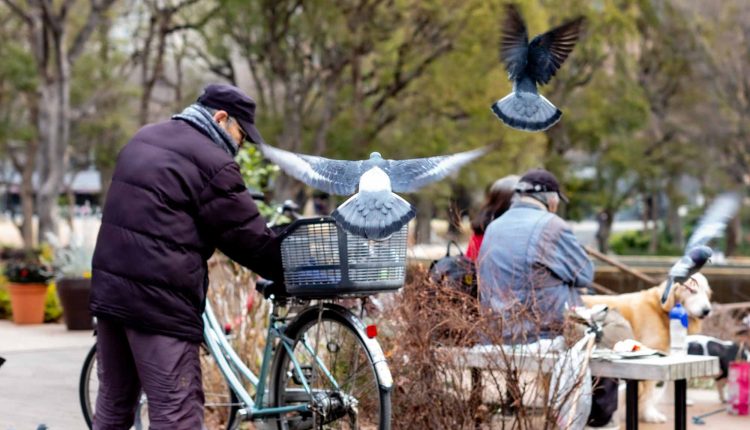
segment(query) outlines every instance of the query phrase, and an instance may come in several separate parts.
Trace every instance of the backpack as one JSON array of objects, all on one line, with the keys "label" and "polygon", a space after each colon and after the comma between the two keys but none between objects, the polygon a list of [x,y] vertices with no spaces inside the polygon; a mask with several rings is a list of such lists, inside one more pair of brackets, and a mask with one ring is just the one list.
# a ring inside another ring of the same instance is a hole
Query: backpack
[{"label": "backpack", "polygon": [[[455,241],[450,241],[447,246],[445,257],[432,261],[428,273],[429,278],[435,283],[448,285],[452,288],[478,299],[478,292],[476,270],[474,262],[467,258],[463,253],[458,245]],[[451,255],[451,245],[455,246],[459,253],[458,255]]]}]

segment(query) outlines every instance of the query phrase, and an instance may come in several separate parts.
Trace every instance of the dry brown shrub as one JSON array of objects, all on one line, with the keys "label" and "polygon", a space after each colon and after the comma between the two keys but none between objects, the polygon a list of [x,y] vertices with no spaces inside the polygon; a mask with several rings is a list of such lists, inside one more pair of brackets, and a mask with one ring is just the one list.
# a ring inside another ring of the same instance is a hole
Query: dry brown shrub
[{"label": "dry brown shrub", "polygon": [[[256,290],[252,272],[232,262],[222,255],[217,254],[209,260],[209,286],[208,296],[219,323],[223,325],[228,324],[231,329],[228,338],[232,346],[245,363],[255,374],[259,374],[267,327],[269,304]],[[207,354],[202,354],[203,381],[207,407],[211,402],[230,402],[229,388],[213,359]],[[223,429],[228,417],[226,407],[206,408],[206,425],[209,430]],[[244,386],[252,395],[255,391],[249,383]],[[245,423],[242,428],[247,429],[256,428],[250,423]],[[252,301],[252,307],[248,306],[248,300]]]},{"label": "dry brown shrub", "polygon": [[742,320],[750,314],[750,308],[740,309],[729,309],[725,308],[720,304],[715,303],[711,314],[703,321],[702,328],[702,334],[715,337],[720,339],[738,342],[745,342],[745,344],[750,345],[750,327],[746,324]]},{"label": "dry brown shrub", "polygon": [[[429,280],[425,267],[411,267],[407,283],[392,304],[378,319],[385,335],[379,337],[388,357],[395,384],[393,396],[393,429],[438,428],[465,429],[471,428],[526,429],[555,428],[559,412],[548,403],[549,369],[544,370],[540,359],[528,357],[521,360],[500,352],[481,370],[472,369],[455,356],[449,356],[446,352],[465,351],[478,343],[502,344],[500,332],[502,323],[497,317],[482,311],[476,299],[447,285],[436,284]],[[566,401],[568,393],[561,393],[559,400]],[[519,310],[518,318],[529,318]],[[453,351],[447,348],[465,348]]]}]

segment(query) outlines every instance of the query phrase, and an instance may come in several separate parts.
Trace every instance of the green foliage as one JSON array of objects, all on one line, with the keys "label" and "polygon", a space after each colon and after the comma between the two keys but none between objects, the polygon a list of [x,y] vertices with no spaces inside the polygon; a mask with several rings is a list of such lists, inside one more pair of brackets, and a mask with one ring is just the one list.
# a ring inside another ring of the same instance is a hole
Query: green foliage
[{"label": "green foliage", "polygon": [[45,303],[44,320],[46,322],[55,322],[59,320],[62,315],[63,311],[56,289],[56,283],[51,282],[48,287],[46,295]]},{"label": "green foliage", "polygon": [[235,159],[239,165],[242,174],[246,184],[250,188],[262,192],[268,191],[279,171],[278,166],[266,162],[256,145],[246,144],[238,153]]},{"label": "green foliage", "polygon": [[[258,192],[265,193],[269,191],[275,178],[279,172],[278,166],[267,162],[263,159],[262,155],[255,145],[246,144],[238,153],[235,159],[239,165],[244,180],[249,189]],[[265,202],[259,201],[255,201],[263,218],[269,219],[274,214],[274,209]]]},{"label": "green foliage", "polygon": [[0,82],[7,81],[13,89],[19,92],[27,92],[34,91],[37,85],[36,70],[35,64],[32,55],[23,45],[12,39],[4,39],[0,46],[0,58],[4,58],[0,65]]},{"label": "green foliage", "polygon": [[10,298],[9,293],[7,289],[7,281],[4,277],[0,277],[0,319],[8,319],[11,317],[12,313]]},{"label": "green foliage", "polygon": [[[609,242],[610,249],[618,255],[638,255],[649,254],[648,250],[651,238],[651,232],[642,230],[634,230],[630,231],[616,233],[611,235]],[[654,255],[670,255],[677,256],[682,255],[682,250],[673,244],[671,238],[664,229],[659,229],[660,240]]]}]

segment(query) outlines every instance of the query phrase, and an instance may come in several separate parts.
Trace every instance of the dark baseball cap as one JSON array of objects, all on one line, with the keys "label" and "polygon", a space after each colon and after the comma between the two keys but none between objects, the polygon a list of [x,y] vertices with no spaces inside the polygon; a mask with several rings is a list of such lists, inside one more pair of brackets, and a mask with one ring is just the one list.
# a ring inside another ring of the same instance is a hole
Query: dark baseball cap
[{"label": "dark baseball cap", "polygon": [[264,143],[264,140],[255,126],[255,112],[256,104],[254,100],[237,87],[226,84],[210,84],[204,88],[204,92],[198,97],[197,102],[207,107],[226,111],[228,115],[237,120],[241,128],[253,143]]},{"label": "dark baseball cap", "polygon": [[526,172],[521,178],[515,188],[516,192],[525,193],[548,192],[556,192],[562,201],[568,204],[569,200],[562,192],[557,178],[551,173],[543,169],[533,169]]}]

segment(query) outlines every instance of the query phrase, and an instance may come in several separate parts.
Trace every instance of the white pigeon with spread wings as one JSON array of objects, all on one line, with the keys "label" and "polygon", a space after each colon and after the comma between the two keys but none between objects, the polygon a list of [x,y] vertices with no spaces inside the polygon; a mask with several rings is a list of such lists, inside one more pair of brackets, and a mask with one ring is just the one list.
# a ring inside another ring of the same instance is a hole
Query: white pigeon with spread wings
[{"label": "white pigeon with spread wings", "polygon": [[283,150],[261,143],[259,147],[266,158],[280,167],[286,173],[312,187],[334,194],[347,196],[354,194],[332,213],[332,217],[348,232],[371,239],[382,239],[401,229],[415,214],[414,206],[393,192],[413,192],[426,185],[457,171],[463,166],[488,152],[488,147],[449,155],[405,160],[390,160],[382,158],[381,153],[373,152],[367,160],[352,161],[329,159],[322,157],[295,153]]}]

